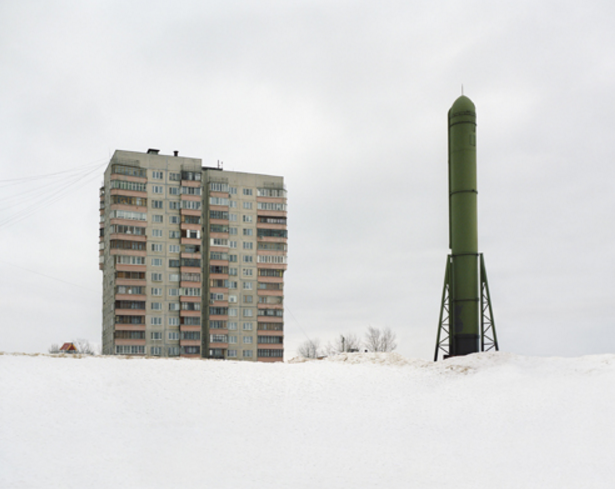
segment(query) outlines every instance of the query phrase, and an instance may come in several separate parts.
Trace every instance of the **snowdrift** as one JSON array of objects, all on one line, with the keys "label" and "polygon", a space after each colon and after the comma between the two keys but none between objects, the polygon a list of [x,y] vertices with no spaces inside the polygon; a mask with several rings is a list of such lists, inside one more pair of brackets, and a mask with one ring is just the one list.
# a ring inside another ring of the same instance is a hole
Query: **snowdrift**
[{"label": "snowdrift", "polygon": [[5,488],[296,488],[615,488],[615,354],[574,358],[537,358],[495,353],[460,357],[437,363],[408,359],[396,354],[348,354],[322,360],[269,364],[197,360],[0,354],[0,487]]}]

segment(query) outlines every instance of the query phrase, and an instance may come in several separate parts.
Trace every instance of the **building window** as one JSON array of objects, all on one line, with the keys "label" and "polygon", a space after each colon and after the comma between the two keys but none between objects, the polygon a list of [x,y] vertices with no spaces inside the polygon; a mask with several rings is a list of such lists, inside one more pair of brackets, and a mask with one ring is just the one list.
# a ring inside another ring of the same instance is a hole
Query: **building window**
[{"label": "building window", "polygon": [[202,187],[192,187],[182,186],[181,189],[181,194],[188,195],[198,195],[198,196],[202,195],[201,188]]},{"label": "building window", "polygon": [[228,247],[229,245],[229,241],[228,239],[218,238],[211,238],[210,241],[210,245],[213,246],[217,246]]},{"label": "building window", "polygon": [[244,295],[243,299],[244,303],[253,303],[253,296],[251,295]]},{"label": "building window", "polygon": [[179,187],[169,187],[168,189],[169,195],[179,195],[180,191],[179,192]]},{"label": "building window", "polygon": [[151,332],[150,335],[151,340],[162,340],[162,332]]},{"label": "building window", "polygon": [[163,201],[157,200],[153,200],[151,201],[152,205],[152,208],[158,209],[162,209],[163,207]]},{"label": "building window", "polygon": [[[253,222],[253,219],[251,215],[243,215],[242,217],[242,221],[244,222],[251,223]],[[244,233],[245,235],[245,232]]]},{"label": "building window", "polygon": [[215,182],[210,182],[209,185],[209,190],[212,191],[228,193],[229,191],[229,187],[227,183]]},{"label": "building window", "polygon": [[257,262],[259,263],[276,264],[286,264],[287,262],[287,258],[286,256],[276,255],[259,255],[257,258]]},{"label": "building window", "polygon": [[229,241],[229,248],[237,248],[238,242],[236,241]]},{"label": "building window", "polygon": [[[228,302],[231,303],[237,303],[238,300],[237,295],[229,295],[228,298]],[[214,295],[213,293],[212,295]]]},{"label": "building window", "polygon": [[235,187],[229,187],[229,193],[232,195],[236,195],[237,193],[237,188]]},{"label": "building window", "polygon": [[180,181],[180,173],[175,173],[171,172],[170,174],[169,172],[169,180],[172,181]]},{"label": "building window", "polygon": [[169,201],[169,209],[172,210],[179,210],[180,208],[180,202],[178,201]]},{"label": "building window", "polygon": [[228,220],[232,222],[238,221],[237,220],[237,214],[228,214]]},{"label": "building window", "polygon": [[228,339],[227,335],[210,335],[210,342],[213,343],[228,343]]},{"label": "building window", "polygon": [[146,221],[147,214],[145,213],[121,210],[112,210],[110,213],[110,219],[120,219],[131,220]]},{"label": "building window", "polygon": [[238,309],[236,308],[230,308],[229,307],[228,312],[229,317],[237,317],[238,315]]},{"label": "building window", "polygon": [[251,336],[243,336],[243,343],[246,344],[252,344],[253,342],[253,337]]},{"label": "building window", "polygon": [[283,350],[279,349],[258,349],[258,357],[265,357],[282,358],[283,356]]},{"label": "building window", "polygon": [[230,358],[236,358],[237,356],[237,350],[232,349],[234,350],[229,349],[227,352],[227,357]]},{"label": "building window", "polygon": [[155,237],[162,237],[163,235],[163,233],[161,229],[153,229],[152,232],[152,236]]},{"label": "building window", "polygon": [[280,203],[262,202],[258,202],[257,204],[257,208],[258,210],[279,211],[286,211],[287,209],[287,205],[285,204]]},{"label": "building window", "polygon": [[156,296],[161,296],[162,294],[162,288],[151,288],[151,295]]},{"label": "building window", "polygon": [[246,358],[252,358],[253,356],[253,352],[250,350],[243,350],[243,357]]},{"label": "building window", "polygon": [[145,257],[134,256],[122,255],[115,255],[115,264],[138,265],[145,265]]},{"label": "building window", "polygon": [[251,309],[244,309],[243,314],[244,317],[252,317],[253,315],[253,310]]},{"label": "building window", "polygon": [[236,281],[228,281],[228,288],[231,289],[237,289],[238,287],[238,282]]},{"label": "building window", "polygon": [[162,310],[162,303],[158,302],[152,302],[151,305],[151,310],[155,310],[158,311]]},{"label": "building window", "polygon": [[237,322],[229,322],[228,325],[228,329],[231,330],[237,330]]},{"label": "building window", "polygon": [[246,276],[252,276],[253,274],[253,269],[245,269],[244,267],[243,271],[243,275]]},{"label": "building window", "polygon": [[229,336],[229,343],[232,344],[237,344],[237,336],[235,335],[231,336]]},{"label": "building window", "polygon": [[237,208],[237,201],[231,200],[229,202],[229,207],[232,208]]},{"label": "building window", "polygon": [[169,311],[179,311],[180,309],[180,304],[178,303],[170,303],[169,306]]},{"label": "building window", "polygon": [[243,325],[243,330],[246,331],[251,331],[253,328],[253,323],[249,322],[244,322]]},{"label": "building window", "polygon": [[251,290],[253,289],[253,285],[252,282],[243,282],[243,289],[246,290]]},{"label": "building window", "polygon": [[162,180],[163,178],[163,172],[161,171],[153,171],[152,174],[152,178],[155,179]]},{"label": "building window", "polygon": [[163,216],[161,215],[152,215],[152,222],[157,223],[163,223]]},{"label": "building window", "polygon": [[179,332],[175,331],[169,331],[168,334],[168,339],[174,341],[179,340]]},{"label": "building window", "polygon": [[200,210],[201,208],[201,202],[199,201],[189,201],[183,200],[185,201],[181,201],[181,207],[182,209],[195,210]]},{"label": "building window", "polygon": [[164,187],[162,186],[153,185],[152,188],[152,192],[155,194],[163,194],[164,190]]},{"label": "building window", "polygon": [[229,234],[232,235],[237,235],[238,228],[236,227],[230,227],[229,230]]},{"label": "building window", "polygon": [[172,239],[179,239],[180,237],[180,231],[169,231],[169,238]]},{"label": "building window", "polygon": [[120,174],[129,176],[133,176],[142,178],[146,178],[147,174],[146,175],[146,170],[141,168],[132,166],[117,164],[112,164],[112,174]]},{"label": "building window", "polygon": [[246,196],[252,196],[253,194],[253,189],[245,188],[243,190],[243,195]]},{"label": "building window", "polygon": [[151,276],[152,281],[162,281],[162,273],[152,273]]},{"label": "building window", "polygon": [[243,229],[243,235],[246,236],[253,236],[253,229],[249,228],[245,229]]},{"label": "building window", "polygon": [[264,197],[277,197],[282,198],[286,197],[286,190],[282,189],[283,188],[278,189],[274,188],[270,189],[271,188],[258,188],[257,191],[257,196]]},{"label": "building window", "polygon": [[180,348],[177,346],[171,346],[173,347],[168,347],[168,356],[179,356],[180,352]]},{"label": "building window", "polygon": [[175,297],[179,296],[179,293],[180,289],[176,288],[169,288],[168,291],[168,296],[171,297]]},{"label": "building window", "polygon": [[182,180],[193,181],[201,181],[202,177],[202,176],[201,172],[187,171],[182,171],[181,174],[181,178]]},{"label": "building window", "polygon": [[170,275],[169,273],[169,281],[172,282],[179,282],[180,280],[180,274],[175,273],[171,273]]},{"label": "building window", "polygon": [[169,222],[172,224],[179,224],[180,222],[180,216],[174,215],[170,216],[169,217]]},{"label": "building window", "polygon": [[254,249],[253,248],[253,242],[243,242],[243,249],[250,250]]},{"label": "building window", "polygon": [[243,209],[250,209],[248,210],[252,209],[252,202],[243,202]]},{"label": "building window", "polygon": [[150,324],[154,326],[158,325],[162,325],[162,318],[160,317],[151,317],[150,320]]},{"label": "building window", "polygon": [[243,255],[243,262],[246,263],[252,263],[253,261],[253,256],[251,255]]},{"label": "building window", "polygon": [[141,354],[145,354],[145,346],[129,345],[116,345],[116,354],[125,355]]},{"label": "building window", "polygon": [[[168,325],[171,326],[179,326],[179,317],[169,317],[168,320]],[[174,332],[170,332],[169,335],[169,339],[179,339],[177,338],[171,338],[171,333],[173,333]]]},{"label": "building window", "polygon": [[180,246],[178,245],[169,245],[169,252],[172,253],[179,253],[180,251]]},{"label": "building window", "polygon": [[131,182],[118,180],[112,180],[110,185],[111,189],[115,189],[128,190],[133,191],[146,192],[146,184],[144,183]]},{"label": "building window", "polygon": [[180,266],[180,260],[178,259],[170,259],[169,262],[169,267],[172,268],[179,268]]},{"label": "building window", "polygon": [[228,256],[229,260],[229,262],[234,263],[238,261],[238,255],[237,255],[232,254]]},{"label": "building window", "polygon": [[151,261],[152,266],[162,266],[162,259],[160,258],[152,258]]},{"label": "building window", "polygon": [[154,243],[152,243],[151,246],[151,251],[160,252],[162,252],[163,251],[162,244]]},{"label": "building window", "polygon": [[210,205],[229,206],[229,199],[227,198],[217,197],[213,197],[213,196],[209,198],[209,203]]},{"label": "building window", "polygon": [[228,271],[230,276],[237,276],[238,274],[238,269],[236,268],[229,268]]}]

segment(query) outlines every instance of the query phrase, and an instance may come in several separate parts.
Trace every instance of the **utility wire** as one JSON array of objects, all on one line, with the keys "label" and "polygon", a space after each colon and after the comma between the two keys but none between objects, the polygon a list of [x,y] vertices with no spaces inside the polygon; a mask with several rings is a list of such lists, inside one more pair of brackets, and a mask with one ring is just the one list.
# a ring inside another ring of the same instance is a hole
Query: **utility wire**
[{"label": "utility wire", "polygon": [[77,284],[61,279],[32,270],[7,262],[0,260],[0,263],[7,265],[26,271],[31,272],[31,273],[45,277],[49,279],[64,283],[70,285],[92,292],[99,293],[99,292],[84,286]]},{"label": "utility wire", "polygon": [[[105,164],[98,164],[93,169],[91,164],[84,170],[82,170],[78,173],[67,178],[63,178],[64,182],[60,188],[50,193],[45,194],[39,200],[30,201],[28,206],[17,211],[12,215],[0,220],[0,228],[13,224],[22,220],[43,208],[45,208],[64,197],[74,185],[86,179],[84,183],[88,183],[99,177],[98,171]],[[44,185],[35,190],[53,185],[55,188],[55,181]],[[18,195],[13,197],[9,197],[5,202],[10,202],[21,195]],[[58,174],[67,172],[58,172]]]}]

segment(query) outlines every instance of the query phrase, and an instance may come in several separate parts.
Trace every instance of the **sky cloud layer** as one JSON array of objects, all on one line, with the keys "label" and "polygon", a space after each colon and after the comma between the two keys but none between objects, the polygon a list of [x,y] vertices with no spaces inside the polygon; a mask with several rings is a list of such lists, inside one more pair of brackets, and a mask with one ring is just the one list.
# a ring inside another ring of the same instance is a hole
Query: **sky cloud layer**
[{"label": "sky cloud layer", "polygon": [[433,353],[447,246],[446,112],[462,89],[476,103],[478,119],[479,245],[485,255],[501,348],[523,354],[573,355],[614,351],[613,304],[615,177],[611,147],[615,124],[610,112],[615,105],[615,33],[611,26],[615,8],[610,2],[426,2],[272,1],[256,2],[57,2],[32,4],[9,1],[0,6],[1,111],[0,116],[0,223],[15,214],[15,194],[30,203],[39,194],[35,184],[6,185],[7,180],[99,165],[100,170],[71,187],[63,199],[42,205],[30,217],[0,226],[0,292],[3,298],[0,350],[37,351],[78,336],[100,341],[102,273],[98,271],[98,192],[105,164],[115,149],[143,151],[150,147],[202,159],[205,166],[223,160],[225,169],[284,175],[289,193],[289,267],[286,290],[286,344],[290,354],[306,336],[327,340],[340,333],[361,333],[369,326],[389,326],[398,333],[401,353],[429,359]]}]

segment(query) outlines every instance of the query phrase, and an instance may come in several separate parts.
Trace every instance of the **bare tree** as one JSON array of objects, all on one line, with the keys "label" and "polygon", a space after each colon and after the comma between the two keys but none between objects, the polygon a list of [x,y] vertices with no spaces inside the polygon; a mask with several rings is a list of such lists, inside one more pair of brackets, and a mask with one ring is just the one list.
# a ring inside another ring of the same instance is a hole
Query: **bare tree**
[{"label": "bare tree", "polygon": [[390,352],[396,349],[397,345],[396,340],[396,334],[388,327],[383,330],[369,326],[364,341],[367,349],[372,352]]},{"label": "bare tree", "polygon": [[78,339],[75,341],[73,341],[73,343],[77,349],[78,353],[83,354],[89,355],[93,355],[96,353],[93,345],[91,345],[89,341],[84,339]]},{"label": "bare tree", "polygon": [[396,334],[388,327],[383,330],[381,337],[381,351],[385,352],[389,352],[394,351],[397,347]]},{"label": "bare tree", "polygon": [[51,354],[56,354],[60,352],[58,344],[53,343],[49,348],[48,351]]},{"label": "bare tree", "polygon": [[380,351],[381,333],[380,329],[369,326],[366,334],[365,335],[364,343],[367,350],[371,352],[375,352]]},{"label": "bare tree", "polygon": [[307,339],[302,343],[297,350],[299,355],[305,358],[318,358],[319,354],[320,344],[320,340],[318,339],[310,340],[312,339]]},{"label": "bare tree", "polygon": [[338,354],[344,352],[356,352],[360,350],[361,343],[358,337],[354,334],[349,334],[347,335],[341,335],[334,340],[332,344],[330,341],[325,348],[327,354],[331,355]]}]

